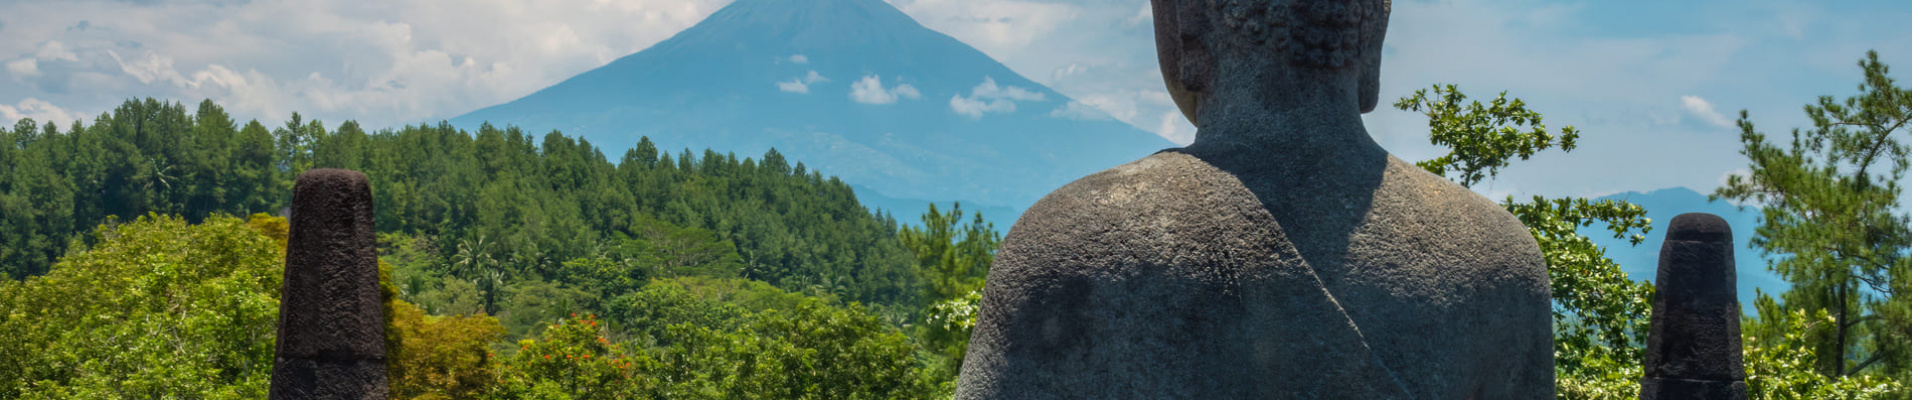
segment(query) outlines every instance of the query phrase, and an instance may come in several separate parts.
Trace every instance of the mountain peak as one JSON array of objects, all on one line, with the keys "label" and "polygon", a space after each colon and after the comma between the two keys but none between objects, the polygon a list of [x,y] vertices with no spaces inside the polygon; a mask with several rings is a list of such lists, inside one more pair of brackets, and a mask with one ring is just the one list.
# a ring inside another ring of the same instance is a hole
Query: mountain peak
[{"label": "mountain peak", "polygon": [[809,10],[820,10],[838,8],[851,8],[877,10],[885,9],[890,10],[896,9],[883,0],[736,0],[724,9],[734,9],[740,11],[749,11],[758,10],[794,13]]},{"label": "mountain peak", "polygon": [[924,26],[883,0],[738,0],[699,23],[658,44],[512,102],[483,109],[452,119],[457,126],[515,125],[530,131],[562,130],[618,152],[647,135],[663,149],[706,148],[752,156],[774,147],[791,159],[891,198],[965,203],[1023,208],[1056,188],[1082,176],[1140,158],[1171,144],[1162,138],[1109,118],[1064,112],[1070,98],[1018,74],[973,47]]},{"label": "mountain peak", "polygon": [[923,27],[911,17],[882,0],[738,0],[659,46],[676,45],[675,41],[743,41],[748,42],[781,41],[798,48],[857,48],[890,43],[891,36],[902,34],[917,36],[935,33]]}]

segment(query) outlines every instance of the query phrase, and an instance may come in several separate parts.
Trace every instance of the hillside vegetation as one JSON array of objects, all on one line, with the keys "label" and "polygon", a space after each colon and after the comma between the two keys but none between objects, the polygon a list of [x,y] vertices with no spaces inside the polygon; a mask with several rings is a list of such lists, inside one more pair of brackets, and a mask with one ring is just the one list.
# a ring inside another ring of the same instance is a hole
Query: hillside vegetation
[{"label": "hillside vegetation", "polygon": [[296,174],[312,168],[348,168],[365,172],[374,184],[375,215],[388,294],[394,392],[401,398],[535,397],[606,398],[721,398],[746,393],[780,393],[779,398],[915,398],[947,391],[959,362],[961,335],[927,323],[933,304],[979,289],[997,239],[993,228],[956,210],[930,210],[915,227],[859,206],[849,186],[770,150],[757,159],[713,152],[663,152],[644,140],[612,162],[592,144],[554,132],[536,136],[511,128],[464,132],[443,124],[367,132],[351,121],[333,126],[295,116],[279,127],[234,122],[218,105],[204,101],[190,114],[184,105],[145,99],[63,129],[26,120],[0,132],[0,213],[0,270],[11,278],[0,284],[0,339],[54,350],[0,355],[0,397],[258,397],[269,372],[284,244],[281,213]]},{"label": "hillside vegetation", "polygon": [[440,273],[472,282],[524,279],[559,281],[567,263],[581,260],[628,264],[646,261],[670,265],[661,274],[731,274],[793,288],[824,287],[846,299],[884,305],[921,305],[923,277],[909,266],[914,258],[896,239],[897,221],[861,208],[847,185],[770,151],[756,159],[711,151],[668,153],[644,141],[612,162],[592,144],[553,132],[541,136],[487,126],[471,133],[440,125],[367,132],[351,121],[332,127],[295,116],[273,129],[256,122],[238,125],[218,106],[206,101],[190,114],[183,105],[150,100],[127,102],[88,125],[76,124],[65,129],[24,120],[0,135],[10,146],[0,146],[0,201],[6,211],[0,222],[0,271],[13,278],[43,274],[77,236],[99,224],[154,213],[181,216],[194,223],[214,214],[275,213],[286,204],[295,175],[310,168],[346,168],[364,171],[375,185],[377,230],[412,255],[449,260],[461,266]]}]

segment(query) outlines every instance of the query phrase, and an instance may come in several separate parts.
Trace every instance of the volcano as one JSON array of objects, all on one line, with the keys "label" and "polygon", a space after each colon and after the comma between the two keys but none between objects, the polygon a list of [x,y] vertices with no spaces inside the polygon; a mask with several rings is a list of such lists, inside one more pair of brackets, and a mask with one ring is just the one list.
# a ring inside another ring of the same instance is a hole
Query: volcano
[{"label": "volcano", "polygon": [[1118,121],[1016,73],[971,46],[926,27],[882,0],[738,0],[701,22],[653,46],[524,97],[453,118],[452,124],[469,129],[484,123],[516,126],[531,132],[559,131],[587,139],[616,159],[642,137],[650,137],[662,149],[712,149],[752,158],[773,147],[790,159],[839,178],[878,198],[960,202],[1020,210],[1069,181],[1173,146],[1167,140]]}]

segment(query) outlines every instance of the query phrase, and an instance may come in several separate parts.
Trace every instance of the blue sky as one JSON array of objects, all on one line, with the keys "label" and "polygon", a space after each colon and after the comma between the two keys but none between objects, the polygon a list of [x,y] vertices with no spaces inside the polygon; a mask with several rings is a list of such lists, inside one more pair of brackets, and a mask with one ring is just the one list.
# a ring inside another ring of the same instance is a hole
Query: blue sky
[{"label": "blue sky", "polygon": [[[348,0],[88,0],[62,1],[0,0],[0,124],[24,117],[64,121],[96,115],[130,96],[151,96],[189,101],[212,97],[240,117],[277,124],[294,110],[332,123],[353,118],[374,127],[433,121],[513,99],[661,41],[728,3],[724,0],[399,0],[372,2]],[[1550,126],[1575,125],[1584,132],[1581,150],[1538,157],[1475,189],[1490,195],[1531,194],[1590,196],[1682,186],[1706,193],[1743,164],[1731,118],[1746,108],[1765,131],[1778,134],[1805,123],[1800,107],[1819,95],[1851,95],[1860,75],[1854,64],[1867,49],[1878,49],[1889,64],[1912,67],[1912,6],[1900,1],[1689,0],[1671,1],[1398,0],[1394,6],[1384,64],[1383,97],[1390,100],[1435,83],[1454,83],[1479,98],[1506,90],[1547,115]],[[1038,82],[1140,128],[1186,143],[1193,129],[1173,111],[1156,68],[1146,0],[887,0],[926,25],[967,42]],[[1420,116],[1384,108],[1366,117],[1377,140],[1405,160],[1433,157]]]},{"label": "blue sky", "polygon": [[[1510,169],[1499,181],[1475,189],[1485,192],[1590,195],[1683,186],[1705,193],[1744,164],[1732,119],[1745,108],[1764,132],[1779,134],[1806,123],[1800,107],[1818,96],[1852,94],[1861,74],[1855,64],[1867,48],[1880,50],[1887,63],[1900,64],[1912,59],[1912,29],[1904,26],[1912,6],[1899,2],[1695,1],[1665,2],[1628,0],[1588,2],[1398,2],[1389,47],[1394,56],[1384,67],[1384,96],[1396,97],[1432,82],[1452,82],[1481,97],[1506,89],[1548,116],[1550,125],[1572,124],[1583,130],[1582,148],[1570,154],[1550,154]],[[1421,139],[1420,118],[1394,111],[1370,115],[1371,131],[1402,158],[1423,158],[1434,153]]]}]

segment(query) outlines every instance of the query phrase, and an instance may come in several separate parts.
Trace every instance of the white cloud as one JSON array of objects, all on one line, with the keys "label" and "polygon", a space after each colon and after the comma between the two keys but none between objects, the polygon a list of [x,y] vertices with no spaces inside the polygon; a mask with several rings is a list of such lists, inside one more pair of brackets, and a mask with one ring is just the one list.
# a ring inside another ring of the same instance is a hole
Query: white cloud
[{"label": "white cloud", "polygon": [[218,1],[144,0],[131,4],[110,0],[74,0],[54,2],[0,1],[0,15],[6,15],[6,35],[0,35],[0,61],[14,79],[0,81],[0,103],[36,97],[76,109],[105,111],[128,97],[150,96],[192,102],[209,97],[240,119],[280,120],[295,111],[333,123],[352,118],[373,128],[453,116],[517,98],[656,43],[697,22],[732,0],[553,0],[534,2],[515,0],[400,0],[371,2],[344,0],[284,0]]},{"label": "white cloud", "polygon": [[122,71],[138,80],[142,83],[149,84],[159,81],[168,81],[176,83],[184,82],[184,79],[173,66],[173,59],[148,51],[142,57],[129,62],[121,57],[116,51],[108,50],[107,52],[118,64]]},{"label": "white cloud", "polygon": [[849,96],[856,102],[868,104],[890,104],[895,102],[899,99],[915,99],[920,98],[921,94],[916,88],[907,84],[900,84],[896,87],[885,89],[878,75],[867,75],[852,84],[852,91]]},{"label": "white cloud", "polygon": [[971,93],[966,97],[960,94],[953,96],[950,101],[950,107],[955,113],[973,118],[980,118],[987,113],[1013,113],[1017,108],[1016,101],[1046,101],[1046,96],[1042,93],[1010,85],[998,85],[994,79],[986,76],[983,82],[972,89]]},{"label": "white cloud", "polygon": [[43,125],[48,122],[52,122],[63,129],[73,121],[82,119],[80,115],[36,98],[27,98],[14,105],[0,104],[0,118],[4,119],[5,125],[9,127],[23,118],[31,118],[38,124]]},{"label": "white cloud", "polygon": [[1683,95],[1681,98],[1684,109],[1690,114],[1711,125],[1722,127],[1734,127],[1733,121],[1717,111],[1711,103],[1703,98],[1692,95]]},{"label": "white cloud", "polygon": [[1156,127],[1155,132],[1174,143],[1185,145],[1193,142],[1195,138],[1195,130],[1180,111],[1160,113],[1160,122]]},{"label": "white cloud", "polygon": [[809,85],[820,82],[828,81],[828,79],[820,75],[817,71],[812,70],[802,77],[794,78],[790,81],[778,82],[777,85],[780,90],[786,92],[809,94]]},{"label": "white cloud", "polygon": [[1052,110],[1049,115],[1053,117],[1083,120],[1102,120],[1113,119],[1110,115],[1092,106],[1083,103],[1079,101],[1071,101]]},{"label": "white cloud", "polygon": [[41,60],[53,60],[78,61],[78,56],[73,52],[63,43],[57,40],[50,40],[41,44],[35,54],[35,57]]},{"label": "white cloud", "polygon": [[[1172,101],[1165,91],[1142,91],[1134,92],[1097,93],[1074,98],[1074,101],[1093,107],[1107,114],[1116,119],[1135,125],[1150,125],[1150,121],[1138,124],[1137,118],[1145,114],[1154,115],[1145,111],[1144,103],[1155,103],[1165,101]],[[1156,99],[1158,92],[1160,99]]]},{"label": "white cloud", "polygon": [[1159,129],[1154,115],[1175,110],[1172,104],[1144,100],[1140,93],[1164,90],[1157,68],[1149,0],[888,0],[928,27],[947,34],[981,50],[1017,72],[1061,94],[1143,130],[1152,131]]},{"label": "white cloud", "polygon": [[33,58],[23,58],[6,62],[6,70],[14,76],[24,78],[33,77],[41,75],[38,66],[37,59]]},{"label": "white cloud", "polygon": [[44,61],[79,61],[78,56],[74,53],[63,43],[57,40],[48,40],[38,45],[32,55],[23,56],[5,63],[6,70],[17,78],[33,78],[43,75],[39,65]]},{"label": "white cloud", "polygon": [[796,54],[789,57],[788,60],[793,63],[798,64],[807,64],[809,61],[808,57],[802,54]]},{"label": "white cloud", "polygon": [[1032,91],[1019,87],[1008,85],[998,85],[993,78],[985,76],[984,82],[973,88],[971,97],[990,98],[998,98],[1021,101],[1046,101],[1046,96],[1042,93]]},{"label": "white cloud", "polygon": [[1078,93],[1065,93],[1075,101],[1105,113],[1112,118],[1143,130],[1154,133],[1176,144],[1183,145],[1191,144],[1194,127],[1183,118],[1170,118],[1165,120],[1160,117],[1169,114],[1180,116],[1180,111],[1161,83],[1161,76],[1153,69],[1137,70],[1126,68],[1096,67],[1078,67],[1066,75],[1061,86],[1074,88]]},{"label": "white cloud", "polygon": [[917,99],[921,97],[921,93],[917,89],[910,85],[906,84],[901,84],[891,90],[892,95],[909,99]]},{"label": "white cloud", "polygon": [[1089,68],[1079,63],[1071,63],[1067,65],[1056,69],[1051,73],[1051,81],[1058,81],[1086,72]]},{"label": "white cloud", "polygon": [[973,118],[980,118],[986,113],[1013,113],[1016,109],[1015,102],[1004,99],[986,100],[979,100],[958,95],[951,98],[950,107],[955,113]]}]

